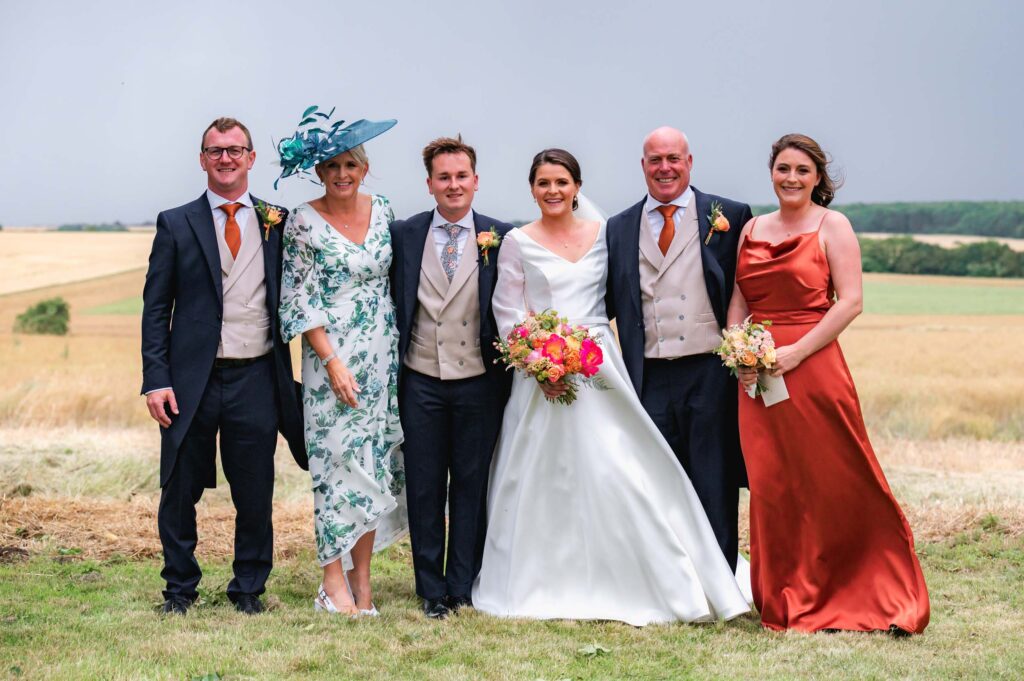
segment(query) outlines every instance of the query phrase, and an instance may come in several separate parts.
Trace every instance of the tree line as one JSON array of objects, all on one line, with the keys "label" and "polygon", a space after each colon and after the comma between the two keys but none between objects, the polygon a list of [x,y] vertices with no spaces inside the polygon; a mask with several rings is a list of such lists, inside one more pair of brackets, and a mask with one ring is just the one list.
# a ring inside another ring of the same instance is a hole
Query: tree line
[{"label": "tree line", "polygon": [[870,272],[963,276],[1024,278],[1024,252],[1016,252],[1006,245],[995,241],[987,241],[958,245],[952,248],[948,248],[916,240],[909,235],[882,239],[859,238],[861,250],[863,271]]},{"label": "tree line", "polygon": [[[911,202],[889,203],[856,203],[829,206],[848,216],[856,232],[873,232],[907,234],[950,234],[995,237],[1024,238],[1024,202],[1003,202],[991,201],[973,202],[952,202],[915,203]],[[757,206],[754,212],[760,214],[775,210],[776,206]]]}]

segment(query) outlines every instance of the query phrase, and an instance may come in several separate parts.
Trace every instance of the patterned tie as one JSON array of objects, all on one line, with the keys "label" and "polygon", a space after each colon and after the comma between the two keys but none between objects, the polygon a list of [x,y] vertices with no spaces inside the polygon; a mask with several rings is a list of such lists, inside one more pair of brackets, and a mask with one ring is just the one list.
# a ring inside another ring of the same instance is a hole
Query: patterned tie
[{"label": "patterned tie", "polygon": [[232,203],[219,206],[227,215],[227,220],[225,228],[225,241],[228,246],[233,258],[237,258],[241,243],[240,228],[235,218],[235,213],[244,205],[240,203]]},{"label": "patterned tie", "polygon": [[443,226],[449,237],[443,248],[441,258],[441,263],[450,283],[453,278],[459,262],[458,245],[457,237],[462,229],[460,225],[448,223]]},{"label": "patterned tie", "polygon": [[664,224],[658,241],[658,245],[663,255],[667,254],[667,251],[675,234],[675,228],[673,216],[679,207],[675,205],[663,205],[656,208],[664,216]]}]

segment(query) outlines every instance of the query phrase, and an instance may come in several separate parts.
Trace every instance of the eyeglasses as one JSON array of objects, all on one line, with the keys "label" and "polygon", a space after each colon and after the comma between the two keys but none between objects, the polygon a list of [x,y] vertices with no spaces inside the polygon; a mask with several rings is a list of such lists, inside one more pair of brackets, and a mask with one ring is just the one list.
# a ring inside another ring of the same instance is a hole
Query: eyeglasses
[{"label": "eyeglasses", "polygon": [[239,146],[232,146],[228,147],[208,147],[203,149],[203,152],[208,159],[215,160],[220,159],[225,152],[232,159],[240,159],[245,152],[251,151],[251,148]]}]

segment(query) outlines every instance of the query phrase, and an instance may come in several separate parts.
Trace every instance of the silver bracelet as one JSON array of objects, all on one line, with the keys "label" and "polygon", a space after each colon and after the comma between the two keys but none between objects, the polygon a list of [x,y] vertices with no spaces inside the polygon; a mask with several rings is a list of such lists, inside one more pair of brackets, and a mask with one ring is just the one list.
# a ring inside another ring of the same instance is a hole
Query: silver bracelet
[{"label": "silver bracelet", "polygon": [[321,360],[321,364],[326,367],[329,362],[337,358],[337,351],[332,351],[329,355]]}]

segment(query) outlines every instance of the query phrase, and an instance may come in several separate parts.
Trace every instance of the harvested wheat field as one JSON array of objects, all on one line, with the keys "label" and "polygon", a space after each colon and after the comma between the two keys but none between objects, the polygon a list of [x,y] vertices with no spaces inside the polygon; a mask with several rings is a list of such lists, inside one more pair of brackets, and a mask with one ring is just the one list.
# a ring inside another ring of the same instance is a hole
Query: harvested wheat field
[{"label": "harvested wheat field", "polygon": [[136,231],[126,232],[27,232],[15,230],[2,230],[0,237],[0,295],[91,279],[145,267],[153,240],[153,232]]},{"label": "harvested wheat field", "polygon": [[[46,678],[427,678],[464,679],[752,677],[764,678],[1015,677],[1024,660],[1024,407],[1024,355],[997,351],[991,339],[1016,338],[1024,331],[1024,282],[940,277],[866,276],[867,310],[841,338],[878,458],[910,523],[931,595],[932,621],[924,636],[899,642],[882,635],[777,635],[761,630],[754,614],[720,625],[636,628],[605,622],[529,622],[488,617],[471,611],[441,625],[424,621],[414,591],[409,544],[403,541],[374,559],[374,592],[383,617],[355,622],[316,617],[309,602],[320,577],[313,549],[311,483],[279,441],[274,505],[275,565],[265,599],[269,612],[256,621],[234,613],[224,596],[232,555],[233,511],[224,479],[200,501],[198,559],[204,571],[199,604],[182,623],[154,615],[161,602],[160,547],[157,532],[159,437],[141,399],[140,319],[143,267],[112,274],[131,258],[97,256],[96,271],[110,274],[68,284],[48,279],[37,288],[0,295],[0,658],[13,660],[11,676]],[[33,303],[59,295],[71,304],[70,334],[62,337],[13,334],[14,317]],[[18,276],[0,269],[0,286],[17,286]],[[741,512],[741,543],[747,540],[746,509]]]}]

